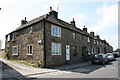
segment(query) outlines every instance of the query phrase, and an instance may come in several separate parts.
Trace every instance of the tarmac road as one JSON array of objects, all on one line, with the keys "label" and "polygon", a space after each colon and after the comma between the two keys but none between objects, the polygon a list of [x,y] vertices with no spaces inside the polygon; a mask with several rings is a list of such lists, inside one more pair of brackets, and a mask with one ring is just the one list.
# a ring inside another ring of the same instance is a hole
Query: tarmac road
[{"label": "tarmac road", "polygon": [[[92,64],[80,67],[81,68],[75,68],[70,70],[66,70],[50,73],[44,74],[31,76],[31,77],[44,78],[118,78],[118,61],[119,60],[115,61],[109,63],[105,65],[98,65],[100,64],[92,65]],[[119,59],[120,61],[120,58]]]},{"label": "tarmac road", "polygon": [[[112,62],[108,63],[110,64],[102,65],[96,65],[88,64],[83,66],[70,68],[70,69],[44,69],[45,68],[41,69],[35,68],[19,64],[13,63],[14,62],[4,61],[5,60],[1,61],[0,60],[0,77],[2,76],[2,80],[6,79],[5,80],[11,79],[9,80],[40,80],[40,78],[48,78],[47,80],[50,80],[49,78],[118,78],[118,67],[120,67],[120,65],[118,65],[118,61],[119,60],[120,60],[120,58],[118,58],[118,60]],[[54,79],[50,79],[52,80],[56,80]],[[1,72],[2,74],[1,76]],[[66,80],[68,79],[64,79]],[[32,73],[34,74],[31,74]]]}]

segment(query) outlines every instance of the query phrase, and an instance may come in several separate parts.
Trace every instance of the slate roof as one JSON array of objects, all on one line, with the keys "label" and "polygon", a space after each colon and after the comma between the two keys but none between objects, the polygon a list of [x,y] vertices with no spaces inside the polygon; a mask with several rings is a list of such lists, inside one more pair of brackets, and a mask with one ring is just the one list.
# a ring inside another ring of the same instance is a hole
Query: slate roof
[{"label": "slate roof", "polygon": [[76,27],[67,22],[63,21],[64,20],[54,18],[48,15],[49,16],[45,19],[48,21],[56,24],[68,29],[72,30],[81,34],[83,34],[87,36],[93,37],[93,36],[85,32],[79,28]]},{"label": "slate roof", "polygon": [[65,28],[75,31],[81,34],[83,34],[92,38],[94,38],[94,36],[90,35],[90,34],[85,32],[79,28],[76,27],[67,22],[64,21],[60,19],[57,19],[53,17],[48,14],[47,14],[40,16],[30,21],[23,25],[22,25],[12,32],[15,32],[19,30],[29,26],[42,20],[45,19],[45,20],[53,23]]},{"label": "slate roof", "polygon": [[116,52],[120,52],[120,49],[119,48],[114,51]]},{"label": "slate roof", "polygon": [[15,30],[16,31],[26,27],[37,22],[38,22],[47,17],[47,14],[40,16],[30,21],[23,25],[22,25]]}]

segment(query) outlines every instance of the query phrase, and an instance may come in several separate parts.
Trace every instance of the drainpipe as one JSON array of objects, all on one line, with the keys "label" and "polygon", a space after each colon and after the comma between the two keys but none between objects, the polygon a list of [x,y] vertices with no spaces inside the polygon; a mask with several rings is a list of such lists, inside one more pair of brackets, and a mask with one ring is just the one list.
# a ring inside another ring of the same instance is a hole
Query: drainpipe
[{"label": "drainpipe", "polygon": [[44,22],[44,66],[42,67],[46,67],[46,36],[45,38],[46,34],[45,23],[45,19]]}]

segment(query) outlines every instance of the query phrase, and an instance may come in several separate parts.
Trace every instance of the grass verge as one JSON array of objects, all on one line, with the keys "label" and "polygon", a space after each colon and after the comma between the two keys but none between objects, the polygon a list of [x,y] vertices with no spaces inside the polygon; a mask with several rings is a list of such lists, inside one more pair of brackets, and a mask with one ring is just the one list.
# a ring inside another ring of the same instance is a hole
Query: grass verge
[{"label": "grass verge", "polygon": [[41,68],[42,67],[40,63],[38,62],[37,62],[33,64],[29,62],[21,60],[9,60],[16,63],[18,63],[23,64],[34,67],[39,68]]}]

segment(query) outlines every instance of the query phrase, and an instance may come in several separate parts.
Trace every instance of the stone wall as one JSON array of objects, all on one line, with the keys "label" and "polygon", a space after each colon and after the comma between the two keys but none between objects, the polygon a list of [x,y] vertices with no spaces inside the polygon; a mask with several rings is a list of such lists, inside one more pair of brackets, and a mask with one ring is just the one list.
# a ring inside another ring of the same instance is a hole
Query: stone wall
[{"label": "stone wall", "polygon": [[2,50],[0,52],[0,58],[5,58],[5,52],[6,51]]},{"label": "stone wall", "polygon": [[[69,64],[81,62],[83,61],[82,52],[82,46],[87,46],[87,37],[85,36],[83,36],[85,38],[82,38],[82,36],[81,34],[75,32],[61,27],[61,37],[56,37],[51,35],[51,25],[52,25],[51,23],[47,23],[46,26],[46,55],[47,53],[46,57],[47,61],[45,62],[47,62],[47,66],[53,66],[65,64]],[[61,55],[52,55],[51,50],[51,46],[52,42],[57,43],[61,43],[61,48],[62,46],[61,51],[62,51]],[[66,45],[70,45],[70,59],[68,62],[66,59]],[[73,47],[76,46],[77,50],[76,48],[76,51],[78,55],[76,56],[74,56],[74,51]],[[73,38],[73,33],[76,33],[76,39]]]},{"label": "stone wall", "polygon": [[[44,29],[43,26],[44,28],[43,22],[41,22],[39,23],[34,25],[30,25],[33,27],[33,32],[31,33],[28,32],[28,28],[24,28],[24,29],[18,31],[17,33],[17,37],[15,41],[10,40],[8,43],[6,40],[6,49],[8,45],[8,47],[9,47],[11,55],[10,54],[11,58],[12,59],[25,60],[32,63],[39,62],[42,64],[44,63],[43,59],[44,53],[44,37],[43,33]],[[29,45],[29,44],[33,45],[33,53],[32,55],[28,55],[27,52],[27,45]],[[18,48],[18,55],[14,55],[12,54],[12,50],[13,46],[17,46]],[[43,42],[39,44],[38,41],[40,40]]]}]

